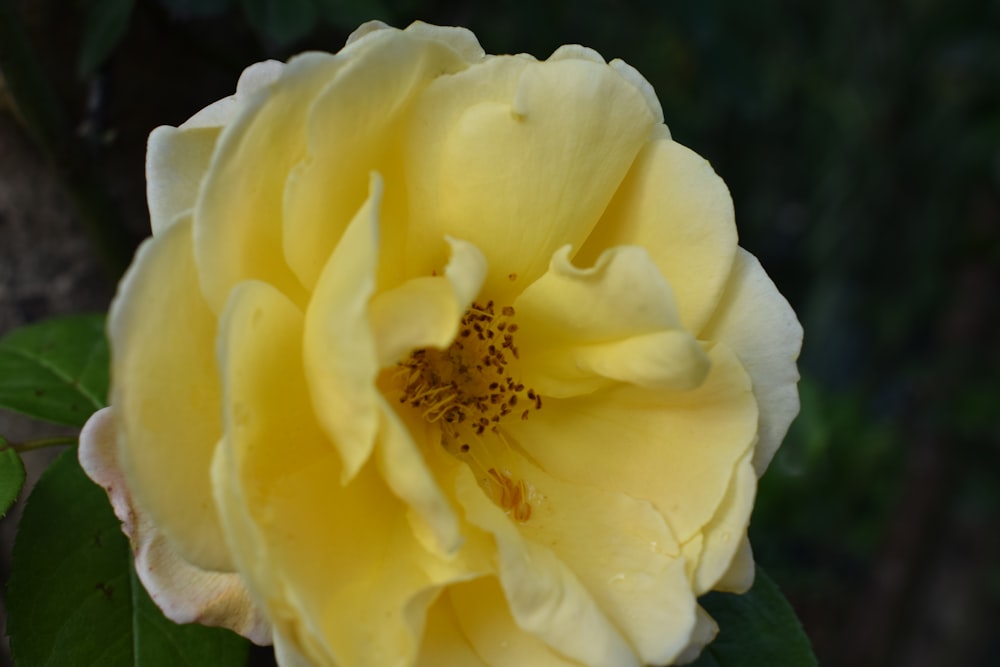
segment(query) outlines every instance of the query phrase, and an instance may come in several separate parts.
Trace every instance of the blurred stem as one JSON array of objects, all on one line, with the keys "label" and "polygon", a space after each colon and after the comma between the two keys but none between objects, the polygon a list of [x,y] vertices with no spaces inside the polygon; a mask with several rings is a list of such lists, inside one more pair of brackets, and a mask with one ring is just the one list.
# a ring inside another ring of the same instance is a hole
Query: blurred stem
[{"label": "blurred stem", "polygon": [[15,0],[0,0],[0,67],[9,93],[28,131],[49,159],[70,196],[79,217],[95,246],[104,267],[111,278],[117,280],[127,267],[132,251],[129,236],[121,223],[118,209],[100,180],[98,170],[80,138],[73,132],[54,91],[43,71],[28,39]]},{"label": "blurred stem", "polygon": [[63,437],[58,437],[29,441],[22,443],[7,442],[5,446],[0,447],[0,451],[9,448],[14,450],[19,453],[40,449],[57,446],[71,445],[77,443],[77,437],[73,436],[65,436]]}]

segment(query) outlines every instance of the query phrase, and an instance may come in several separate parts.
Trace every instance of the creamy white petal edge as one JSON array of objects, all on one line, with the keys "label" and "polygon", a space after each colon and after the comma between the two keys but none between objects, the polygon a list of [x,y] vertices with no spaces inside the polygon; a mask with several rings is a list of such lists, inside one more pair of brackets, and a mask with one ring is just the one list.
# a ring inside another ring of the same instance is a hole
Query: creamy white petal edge
[{"label": "creamy white petal edge", "polygon": [[135,554],[136,572],[152,598],[168,618],[178,623],[197,623],[228,628],[260,645],[270,644],[272,640],[270,624],[261,611],[253,602],[239,574],[212,572],[195,567],[180,556],[143,510],[135,502],[129,490],[117,456],[116,431],[112,408],[103,408],[90,418],[81,432],[78,456],[82,467],[89,477],[105,489]]}]

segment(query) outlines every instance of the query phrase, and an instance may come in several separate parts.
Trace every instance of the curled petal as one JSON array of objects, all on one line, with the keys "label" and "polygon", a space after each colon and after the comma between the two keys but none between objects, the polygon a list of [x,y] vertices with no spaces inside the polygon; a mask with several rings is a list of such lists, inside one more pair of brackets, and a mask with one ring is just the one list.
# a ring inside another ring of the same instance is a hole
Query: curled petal
[{"label": "curled petal", "polygon": [[474,245],[455,239],[448,239],[453,254],[442,276],[429,276],[414,278],[395,288],[378,294],[370,303],[371,327],[375,338],[380,366],[385,367],[397,362],[413,350],[426,347],[446,348],[457,334],[462,316],[480,290],[486,274],[487,265],[483,255]]},{"label": "curled petal", "polygon": [[114,416],[111,408],[106,408],[93,415],[82,430],[78,455],[81,465],[88,476],[107,491],[116,515],[122,522],[122,529],[134,550],[136,571],[143,585],[167,617],[177,623],[199,623],[204,625],[225,627],[259,644],[268,644],[271,640],[270,625],[262,611],[253,603],[240,575],[235,573],[206,571],[193,565],[181,557],[147,514],[136,503],[129,490],[125,476],[119,464]]},{"label": "curled petal", "polygon": [[563,247],[553,255],[548,272],[528,287],[514,303],[519,325],[518,341],[526,382],[547,396],[564,397],[587,393],[619,381],[657,389],[691,389],[702,382],[708,370],[708,359],[692,335],[681,329],[671,289],[643,247],[621,246],[606,251],[590,269],[576,268],[569,260],[569,247]]},{"label": "curled petal", "polygon": [[732,201],[724,182],[716,175],[708,161],[670,139],[665,127],[660,126],[657,136],[644,146],[601,219],[575,259],[577,263],[593,262],[607,248],[623,244],[634,244],[646,248],[664,277],[672,287],[681,321],[689,331],[698,332],[715,310],[732,267],[737,246],[737,237]]}]

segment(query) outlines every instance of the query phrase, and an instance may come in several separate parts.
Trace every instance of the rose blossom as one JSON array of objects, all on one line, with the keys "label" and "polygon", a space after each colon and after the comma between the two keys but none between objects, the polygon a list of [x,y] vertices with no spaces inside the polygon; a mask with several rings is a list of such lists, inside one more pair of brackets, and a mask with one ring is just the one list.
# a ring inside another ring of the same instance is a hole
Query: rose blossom
[{"label": "rose blossom", "polygon": [[691,660],[716,630],[695,599],[709,590],[743,591],[752,583],[753,563],[746,532],[757,483],[798,408],[796,360],[802,333],[793,313],[754,258],[738,247],[730,194],[706,161],[671,139],[652,88],[633,68],[579,46],[562,46],[544,63],[527,56],[486,56],[470,31],[415,23],[404,31],[366,23],[337,55],[312,53],[247,69],[234,96],[207,107],[178,128],[158,127],[150,137],[146,174],[153,235],[139,251],[111,309],[112,407],[94,415],[81,437],[80,457],[89,475],[106,488],[136,552],[138,575],[170,618],[229,627],[260,643],[274,642],[281,665],[639,665]]}]

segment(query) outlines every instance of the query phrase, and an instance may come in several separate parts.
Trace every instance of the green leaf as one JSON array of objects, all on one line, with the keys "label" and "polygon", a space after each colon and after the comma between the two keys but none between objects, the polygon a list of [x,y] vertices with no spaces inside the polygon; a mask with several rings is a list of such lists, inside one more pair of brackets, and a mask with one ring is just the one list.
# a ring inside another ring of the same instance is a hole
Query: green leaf
[{"label": "green leaf", "polygon": [[304,36],[314,28],[318,18],[315,0],[243,0],[242,5],[249,22],[260,35],[280,45],[287,45]]},{"label": "green leaf", "polygon": [[250,644],[230,631],[196,625],[177,625],[163,617],[137,579],[131,566],[131,550],[104,492],[87,478],[78,464],[75,446],[62,454],[44,474],[28,499],[16,541],[7,599],[9,613],[8,632],[17,667],[59,666],[64,667],[201,667],[235,667],[245,665]]},{"label": "green leaf", "polygon": [[104,332],[104,316],[86,315],[55,319],[13,331],[0,340],[0,406],[35,418],[73,426],[81,426],[92,413],[105,405],[108,387],[109,354]]},{"label": "green leaf", "polygon": [[85,11],[83,26],[83,35],[78,64],[78,73],[81,79],[89,79],[101,67],[123,38],[136,0],[91,0],[84,3]]},{"label": "green leaf", "polygon": [[809,642],[792,608],[774,582],[758,566],[754,586],[744,595],[713,592],[702,597],[699,601],[702,606],[719,625],[719,634],[690,667],[814,667],[818,664]]},{"label": "green leaf", "polygon": [[0,517],[4,516],[17,499],[25,480],[25,470],[22,460],[19,455],[4,438],[0,436]]}]

